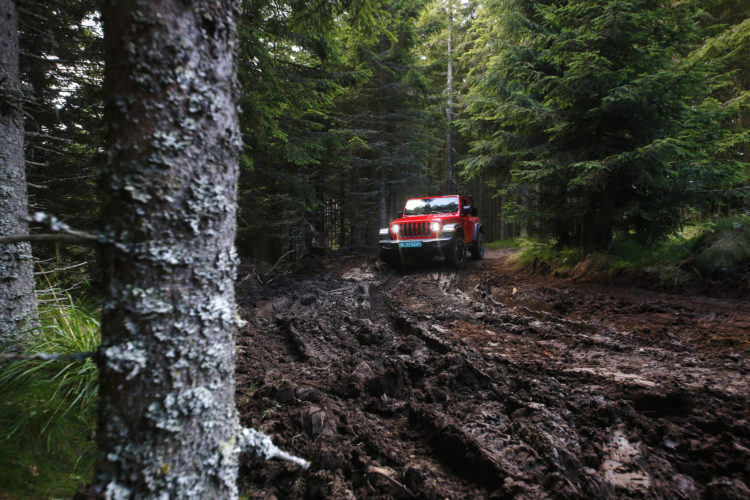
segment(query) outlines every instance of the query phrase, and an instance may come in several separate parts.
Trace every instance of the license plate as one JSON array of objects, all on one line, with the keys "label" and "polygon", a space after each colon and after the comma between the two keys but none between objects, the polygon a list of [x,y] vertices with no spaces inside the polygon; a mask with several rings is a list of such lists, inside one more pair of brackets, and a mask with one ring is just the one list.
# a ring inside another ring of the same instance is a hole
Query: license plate
[{"label": "license plate", "polygon": [[400,248],[412,248],[419,247],[423,246],[421,241],[408,241],[406,242],[400,242],[399,245]]}]

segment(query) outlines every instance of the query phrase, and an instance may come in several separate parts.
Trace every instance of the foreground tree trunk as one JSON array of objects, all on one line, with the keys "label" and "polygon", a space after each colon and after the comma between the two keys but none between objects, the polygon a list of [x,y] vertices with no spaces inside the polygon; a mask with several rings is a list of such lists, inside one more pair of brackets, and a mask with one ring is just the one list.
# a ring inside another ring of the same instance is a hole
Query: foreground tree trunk
[{"label": "foreground tree trunk", "polygon": [[109,239],[101,254],[107,299],[103,312],[100,366],[100,398],[95,485],[99,496],[113,498],[236,498],[238,419],[234,402],[234,336],[236,320],[233,280],[236,268],[235,239],[239,136],[236,109],[235,19],[237,14],[237,1],[187,2],[180,0],[107,0],[103,9],[106,53],[105,94],[107,133],[107,174],[105,178],[105,233]]},{"label": "foreground tree trunk", "polygon": [[[26,218],[28,214],[24,154],[24,135],[19,84],[18,45],[18,20],[15,0],[0,0],[0,236],[20,235],[29,233]],[[36,317],[36,304],[30,243],[0,244],[0,347],[11,348],[18,347],[21,333],[34,324]]]}]

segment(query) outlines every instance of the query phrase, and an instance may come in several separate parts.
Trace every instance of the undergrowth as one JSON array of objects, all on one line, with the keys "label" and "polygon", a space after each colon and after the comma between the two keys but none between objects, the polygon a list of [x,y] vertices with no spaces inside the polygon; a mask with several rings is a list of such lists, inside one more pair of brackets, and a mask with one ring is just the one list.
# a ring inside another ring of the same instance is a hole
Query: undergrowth
[{"label": "undergrowth", "polygon": [[589,255],[585,262],[581,262],[578,248],[557,248],[552,241],[529,238],[517,238],[512,241],[522,250],[514,257],[519,266],[525,268],[542,265],[553,272],[563,273],[596,271],[605,272],[612,276],[625,272],[646,273],[665,286],[679,286],[695,278],[712,280],[735,279],[750,266],[750,216],[738,216],[710,221],[688,224],[679,232],[656,243],[644,244],[638,242],[628,235],[617,235],[607,251]]},{"label": "undergrowth", "polygon": [[522,239],[514,237],[515,238],[508,238],[500,240],[496,240],[485,244],[485,248],[494,250],[499,249],[519,248],[522,243]]},{"label": "undergrowth", "polygon": [[557,271],[566,271],[572,269],[580,260],[577,249],[565,247],[561,248],[557,248],[548,241],[528,238],[521,240],[522,251],[517,258],[518,265],[525,268],[534,266],[543,263],[551,269]]},{"label": "undergrowth", "polygon": [[694,268],[701,277],[709,279],[720,280],[736,276],[750,267],[750,216],[739,219],[724,220],[706,232],[697,244]]},{"label": "undergrowth", "polygon": [[[92,480],[95,449],[93,434],[95,427],[95,405],[97,394],[97,368],[92,358],[84,361],[70,360],[19,360],[3,361],[0,370],[0,464],[4,479],[0,485],[0,498],[48,498],[71,497],[79,485]],[[81,304],[75,303],[70,296],[48,292],[40,297],[39,327],[27,332],[24,354],[46,353],[65,354],[94,351],[99,347],[100,325],[96,314]]]}]

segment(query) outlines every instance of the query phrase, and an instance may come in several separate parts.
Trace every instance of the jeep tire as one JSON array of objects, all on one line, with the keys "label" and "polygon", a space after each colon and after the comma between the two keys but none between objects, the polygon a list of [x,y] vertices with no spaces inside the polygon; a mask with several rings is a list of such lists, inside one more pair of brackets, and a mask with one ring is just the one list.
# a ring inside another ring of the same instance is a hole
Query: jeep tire
[{"label": "jeep tire", "polygon": [[484,256],[484,240],[483,233],[479,232],[475,241],[470,250],[472,259],[477,260],[481,260]]},{"label": "jeep tire", "polygon": [[466,262],[466,246],[462,237],[456,237],[451,241],[447,247],[446,258],[448,264],[457,269],[460,269],[464,267]]}]

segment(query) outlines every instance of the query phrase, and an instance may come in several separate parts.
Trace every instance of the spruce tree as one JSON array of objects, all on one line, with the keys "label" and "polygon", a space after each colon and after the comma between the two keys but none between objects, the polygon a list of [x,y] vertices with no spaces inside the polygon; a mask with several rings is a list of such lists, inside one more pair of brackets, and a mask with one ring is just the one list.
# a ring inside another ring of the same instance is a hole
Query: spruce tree
[{"label": "spruce tree", "polygon": [[324,214],[332,209],[327,205],[338,205],[339,191],[344,173],[340,172],[339,153],[344,144],[336,122],[334,100],[348,87],[356,85],[361,76],[344,61],[343,42],[345,30],[363,37],[382,7],[379,2],[282,2],[274,4],[255,0],[241,2],[240,39],[241,124],[244,144],[240,185],[240,219],[243,223],[238,238],[241,254],[272,261],[290,249],[304,251],[314,231],[322,231],[328,223]]},{"label": "spruce tree", "polygon": [[[24,2],[20,18],[20,71],[24,94],[25,131],[26,135],[25,152],[31,211],[40,210],[53,215],[76,228],[89,230],[100,227],[96,189],[101,170],[102,126],[102,103],[101,88],[103,73],[103,62],[101,22],[98,11],[99,4],[92,0],[53,0],[46,2]],[[55,253],[49,245],[41,245],[42,256]]]},{"label": "spruce tree", "polygon": [[[392,5],[377,37],[373,40],[362,40],[351,36],[347,41],[347,50],[352,57],[351,64],[370,75],[362,84],[345,94],[338,102],[338,112],[341,118],[341,132],[349,142],[344,159],[352,174],[353,199],[363,216],[349,222],[356,226],[369,228],[369,234],[357,243],[373,243],[378,227],[386,224],[389,218],[395,216],[406,198],[429,191],[433,183],[428,169],[429,161],[442,139],[439,126],[442,122],[430,105],[430,100],[433,89],[424,64],[418,59],[416,49],[419,33],[417,21],[427,2],[413,0]],[[377,226],[372,224],[373,214],[376,218]]]},{"label": "spruce tree", "polygon": [[717,76],[718,67],[705,59],[698,64],[687,56],[701,40],[700,11],[689,4],[658,1],[600,2],[585,0],[562,2],[487,2],[479,17],[475,45],[465,57],[483,61],[472,74],[463,130],[474,137],[472,158],[464,163],[467,168],[492,171],[510,176],[509,187],[528,189],[525,205],[517,205],[520,215],[530,221],[529,227],[538,234],[554,236],[561,243],[579,243],[582,254],[607,247],[615,230],[630,232],[645,240],[656,238],[680,225],[681,208],[695,201],[689,193],[720,184],[733,174],[734,165],[718,165],[704,154],[722,127],[702,105],[707,93],[706,80]]}]

